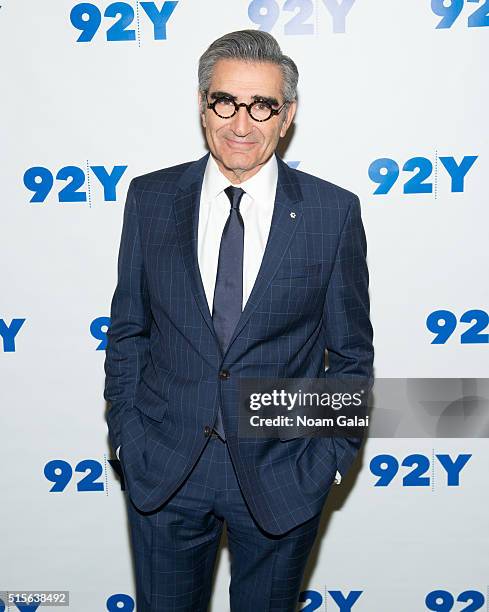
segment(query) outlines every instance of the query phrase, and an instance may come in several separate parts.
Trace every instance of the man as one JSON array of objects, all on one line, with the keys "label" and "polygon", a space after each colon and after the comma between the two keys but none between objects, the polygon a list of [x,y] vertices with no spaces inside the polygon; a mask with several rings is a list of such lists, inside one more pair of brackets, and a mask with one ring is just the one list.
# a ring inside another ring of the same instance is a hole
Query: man
[{"label": "man", "polygon": [[[104,396],[112,404],[107,415],[111,445],[118,450],[126,483],[132,543],[135,555],[137,611],[207,610],[215,558],[225,520],[231,559],[231,611],[295,610],[306,562],[317,532],[321,511],[335,476],[344,478],[359,449],[360,439],[321,437],[246,438],[238,434],[239,377],[319,378],[336,375],[371,378],[373,357],[365,241],[358,197],[349,191],[288,167],[274,152],[291,125],[296,109],[297,68],[269,33],[247,30],[225,35],[211,44],[199,62],[199,106],[210,154],[198,160],[133,178],[127,194],[118,264],[118,282],[112,302],[105,369],[107,378]],[[330,359],[325,372],[325,348]]]}]

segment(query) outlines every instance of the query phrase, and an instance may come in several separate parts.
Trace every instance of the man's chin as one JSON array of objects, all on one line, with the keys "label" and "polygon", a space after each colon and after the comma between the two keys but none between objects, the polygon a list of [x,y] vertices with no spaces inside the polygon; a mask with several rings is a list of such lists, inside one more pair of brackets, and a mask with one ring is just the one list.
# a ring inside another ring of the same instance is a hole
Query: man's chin
[{"label": "man's chin", "polygon": [[248,167],[253,165],[253,162],[256,162],[255,156],[245,152],[246,151],[237,151],[234,153],[229,153],[223,156],[223,161],[225,165],[230,167],[238,165],[239,166]]},{"label": "man's chin", "polygon": [[244,153],[235,153],[231,155],[227,155],[221,158],[221,162],[226,169],[233,171],[245,171],[253,169],[258,163],[257,159]]}]

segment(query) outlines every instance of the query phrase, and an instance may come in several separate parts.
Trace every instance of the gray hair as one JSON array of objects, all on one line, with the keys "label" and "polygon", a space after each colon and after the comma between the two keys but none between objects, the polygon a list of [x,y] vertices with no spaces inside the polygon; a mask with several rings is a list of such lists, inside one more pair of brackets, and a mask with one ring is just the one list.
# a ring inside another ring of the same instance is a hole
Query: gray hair
[{"label": "gray hair", "polygon": [[[215,64],[220,59],[230,59],[257,62],[267,62],[275,64],[281,68],[283,76],[282,94],[285,102],[293,102],[297,96],[297,84],[299,75],[297,67],[291,58],[283,54],[277,41],[271,34],[263,31],[249,29],[229,33],[215,40],[202,55],[199,60],[198,73],[199,89],[201,93],[209,90]],[[202,112],[205,108],[205,99],[203,99]]]}]

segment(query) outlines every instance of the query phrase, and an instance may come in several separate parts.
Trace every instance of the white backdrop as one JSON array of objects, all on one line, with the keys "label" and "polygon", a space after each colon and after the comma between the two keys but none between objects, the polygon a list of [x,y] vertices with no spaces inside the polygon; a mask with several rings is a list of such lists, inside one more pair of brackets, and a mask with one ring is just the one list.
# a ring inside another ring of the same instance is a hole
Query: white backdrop
[{"label": "white backdrop", "polygon": [[[489,7],[488,1],[438,0],[229,0],[140,3],[127,0],[119,8],[127,19],[126,31],[118,34],[109,0],[93,0],[80,8],[77,0],[3,0],[0,12],[2,72],[1,153],[2,207],[0,337],[1,391],[0,499],[0,590],[68,590],[72,611],[133,610],[134,589],[124,498],[108,444],[103,393],[105,336],[114,288],[124,200],[131,177],[202,156],[206,149],[198,119],[196,70],[198,58],[211,41],[228,31],[265,26],[300,67],[299,108],[285,160],[359,194],[367,237],[377,377],[488,377],[488,226],[487,187],[489,143],[487,130]],[[310,592],[299,607],[307,611],[410,612],[434,610],[489,610],[488,439],[413,439],[370,438],[348,477],[329,495],[322,530],[302,588]],[[225,542],[220,555],[211,610],[228,610],[229,557]],[[387,486],[379,486],[370,462],[379,455],[392,455],[401,466]],[[471,454],[455,486],[447,484],[447,475],[435,454]],[[407,486],[405,477],[414,470],[402,461],[413,454],[425,455],[427,482]],[[429,314],[442,309],[441,321],[451,333],[439,336],[426,326]],[[150,21],[151,3],[167,19],[165,32]],[[101,168],[123,173],[112,194]],[[398,166],[400,174],[389,190],[384,186]],[[387,193],[377,194],[376,176]],[[438,603],[429,594],[442,589]],[[377,166],[387,166],[387,175],[376,172]]]}]

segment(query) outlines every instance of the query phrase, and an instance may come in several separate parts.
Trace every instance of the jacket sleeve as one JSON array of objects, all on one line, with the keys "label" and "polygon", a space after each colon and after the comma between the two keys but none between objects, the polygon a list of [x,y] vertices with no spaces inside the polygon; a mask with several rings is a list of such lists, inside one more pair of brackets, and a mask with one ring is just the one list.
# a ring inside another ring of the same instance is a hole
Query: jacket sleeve
[{"label": "jacket sleeve", "polygon": [[[333,269],[326,294],[323,317],[329,364],[324,376],[346,381],[350,378],[357,381],[365,379],[366,398],[373,384],[373,332],[369,316],[369,275],[366,261],[367,251],[366,238],[362,221],[360,203],[356,194],[351,201],[341,233]],[[342,476],[346,474],[359,451],[363,438],[336,436],[334,442],[337,458],[337,468]]]},{"label": "jacket sleeve", "polygon": [[148,290],[143,261],[141,239],[139,229],[137,200],[133,179],[130,183],[124,208],[123,223],[118,258],[118,278],[111,304],[110,325],[107,334],[106,356],[104,366],[106,376],[104,392],[104,397],[110,404],[106,417],[111,445],[114,450],[119,446],[121,425],[125,410],[133,405],[141,371],[148,357],[151,314]]}]

